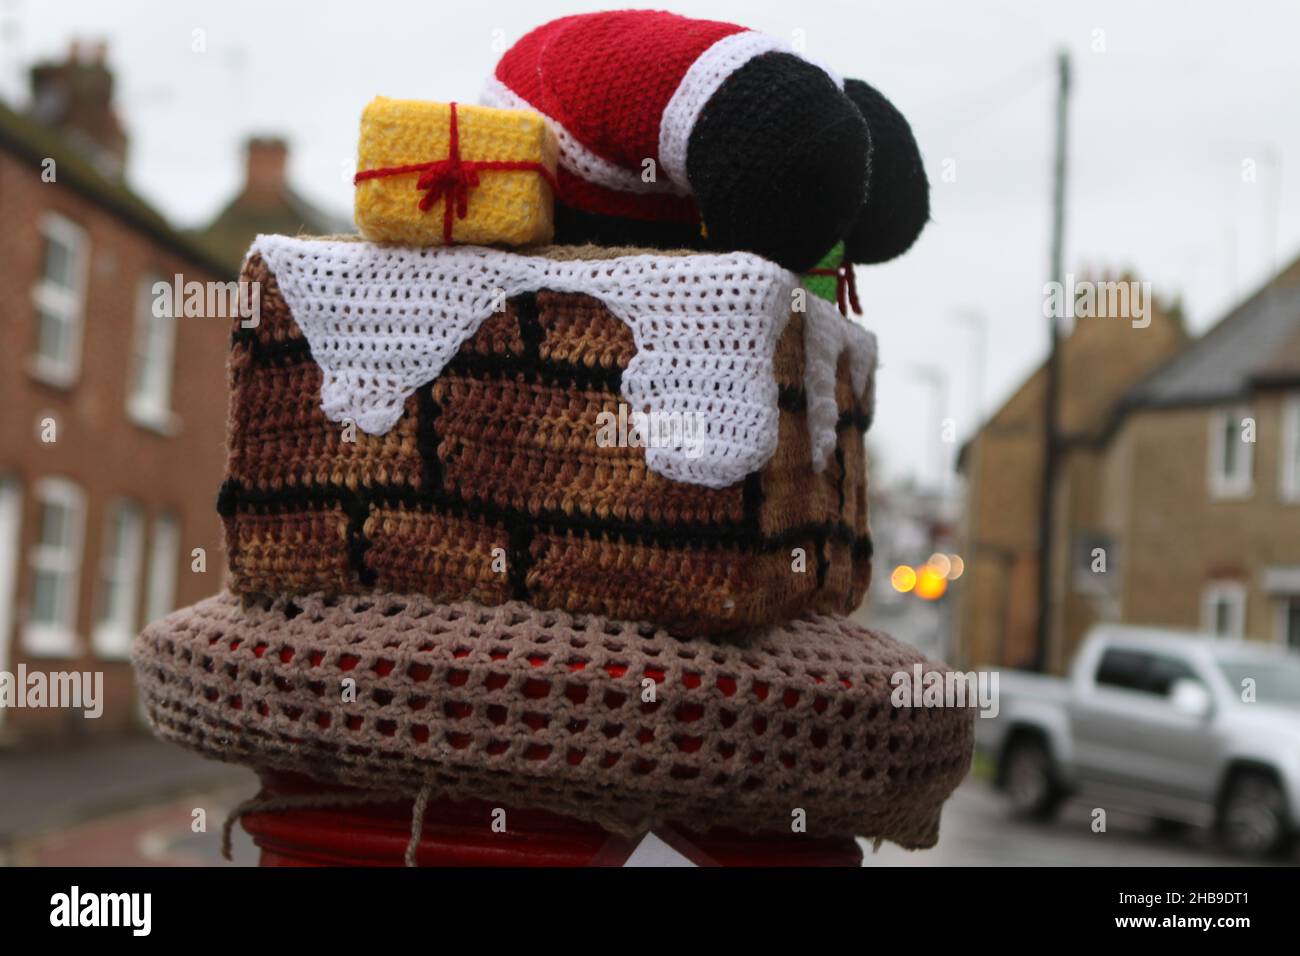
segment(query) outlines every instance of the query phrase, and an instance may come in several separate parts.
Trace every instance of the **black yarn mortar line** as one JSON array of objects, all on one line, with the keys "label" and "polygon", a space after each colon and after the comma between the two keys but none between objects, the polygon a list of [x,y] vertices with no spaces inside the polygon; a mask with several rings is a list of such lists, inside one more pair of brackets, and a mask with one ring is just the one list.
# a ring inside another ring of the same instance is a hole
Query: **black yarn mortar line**
[{"label": "black yarn mortar line", "polygon": [[[459,374],[471,377],[490,377],[499,380],[522,375],[526,384],[540,384],[556,387],[572,387],[621,394],[622,368],[583,365],[533,354],[526,340],[526,354],[496,353],[484,354],[461,350],[446,363],[442,374]],[[232,337],[232,345],[241,345],[248,349],[251,364],[256,368],[285,367],[313,360],[306,337],[266,342],[258,341],[255,330],[239,329]],[[807,407],[807,392],[799,386],[779,385],[778,390],[778,409],[793,413],[805,412]],[[853,425],[865,434],[871,423],[871,416],[856,406],[841,412],[837,419],[837,430]]]},{"label": "black yarn mortar line", "polygon": [[[765,553],[783,550],[794,544],[823,536],[831,543],[850,546],[858,553],[868,553],[870,534],[859,535],[844,522],[808,522],[771,535],[755,535],[742,524],[673,527],[649,523],[583,517],[545,510],[534,513],[477,499],[465,499],[447,492],[389,485],[373,485],[364,494],[371,506],[402,507],[506,527],[527,523],[548,533],[575,534],[594,540],[608,539],[630,544],[698,551],[702,547]],[[362,495],[345,485],[332,482],[271,491],[247,488],[237,479],[225,479],[218,497],[218,513],[224,518],[233,518],[242,510],[257,514],[287,514],[337,505],[346,507]],[[702,540],[700,532],[707,532],[708,537]]]}]

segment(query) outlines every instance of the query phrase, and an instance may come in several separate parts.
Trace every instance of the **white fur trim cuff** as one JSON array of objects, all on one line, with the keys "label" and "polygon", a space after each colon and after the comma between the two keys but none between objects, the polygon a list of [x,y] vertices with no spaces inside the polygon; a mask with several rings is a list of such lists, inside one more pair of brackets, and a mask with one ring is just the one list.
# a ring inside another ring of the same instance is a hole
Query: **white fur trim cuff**
[{"label": "white fur trim cuff", "polygon": [[[703,108],[729,76],[756,56],[772,52],[795,53],[788,43],[755,31],[746,31],[726,36],[705,50],[690,67],[669,102],[661,119],[658,150],[661,168],[668,179],[684,188],[689,188],[686,172],[687,155],[690,136]],[[808,60],[821,69],[842,89],[843,80],[822,64]]]}]

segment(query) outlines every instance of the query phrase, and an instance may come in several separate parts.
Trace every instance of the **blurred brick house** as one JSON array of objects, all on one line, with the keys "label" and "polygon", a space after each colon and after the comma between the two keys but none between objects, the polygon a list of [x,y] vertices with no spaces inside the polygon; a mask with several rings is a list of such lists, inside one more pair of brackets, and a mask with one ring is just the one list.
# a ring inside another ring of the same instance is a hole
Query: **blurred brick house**
[{"label": "blurred brick house", "polygon": [[[350,227],[296,196],[285,180],[287,149],[281,139],[262,137],[249,141],[245,186],[206,230],[182,234],[123,183],[128,137],[113,108],[113,78],[102,46],[73,46],[66,59],[33,67],[30,108],[22,115],[0,104],[0,222],[0,288],[9,304],[0,339],[0,671],[102,671],[106,698],[103,718],[86,721],[79,711],[0,708],[0,743],[123,732],[137,723],[128,656],[130,640],[144,623],[219,590],[226,568],[214,498],[223,469],[229,318],[154,316],[154,282],[227,282],[235,277],[245,248],[256,232],[336,232]],[[204,571],[196,570],[196,549],[202,549]]]},{"label": "blurred brick house", "polygon": [[[87,721],[78,710],[0,708],[0,743],[122,732],[137,723],[128,654],[131,638],[145,622],[218,590],[225,570],[214,499],[224,461],[225,365],[230,321],[223,318],[173,318],[154,315],[152,283],[232,279],[240,261],[180,233],[122,182],[128,139],[112,108],[113,79],[101,47],[73,47],[67,59],[34,67],[30,109],[22,115],[0,104],[0,282],[7,305],[0,339],[0,672],[100,671],[105,676],[103,718]],[[205,570],[196,571],[195,549],[203,549]]]},{"label": "blurred brick house", "polygon": [[[1048,667],[1060,672],[1091,623],[1118,620],[1300,645],[1300,265],[1297,261],[1196,341],[1188,342],[1177,317],[1156,307],[1150,327],[1136,328],[1122,319],[1081,319],[1063,344],[1061,407],[1064,445],[1056,495]],[[960,655],[967,664],[1021,665],[1032,657],[1037,615],[1037,506],[1041,475],[1044,372],[1040,367],[964,448],[959,463],[968,478],[969,563],[960,602]]]},{"label": "blurred brick house", "polygon": [[[0,671],[103,671],[106,702],[102,719],[89,721],[73,710],[0,709],[0,741],[119,732],[136,722],[128,656],[130,640],[143,622],[218,589],[223,571],[213,494],[220,475],[225,407],[224,364],[229,327],[225,320],[157,318],[152,312],[154,281],[225,279],[237,264],[180,235],[122,182],[127,137],[112,110],[112,78],[100,49],[73,49],[67,60],[34,67],[31,111],[23,116],[0,105],[0,285],[9,306],[0,331],[0,401],[4,410],[0,460]],[[206,554],[206,573],[193,573],[191,552],[200,547]]]}]

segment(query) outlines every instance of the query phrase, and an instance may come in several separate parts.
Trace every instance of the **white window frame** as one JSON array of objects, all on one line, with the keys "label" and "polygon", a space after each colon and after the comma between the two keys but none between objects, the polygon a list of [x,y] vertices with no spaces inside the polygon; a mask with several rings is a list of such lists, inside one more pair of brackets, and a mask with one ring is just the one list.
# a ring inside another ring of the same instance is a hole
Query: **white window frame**
[{"label": "white window frame", "polygon": [[[144,549],[145,515],[140,505],[130,499],[121,498],[112,500],[105,512],[103,525],[104,531],[99,569],[98,604],[92,636],[92,647],[99,656],[111,659],[123,659],[129,656],[131,642],[136,633]],[[123,595],[115,617],[110,619],[105,616],[109,587],[121,587]],[[124,538],[120,552],[116,551],[116,527],[118,516],[125,516]]]},{"label": "white window frame", "polygon": [[1208,487],[1211,498],[1224,500],[1249,498],[1253,492],[1254,443],[1242,441],[1237,474],[1225,474],[1223,468],[1226,447],[1223,435],[1230,420],[1240,421],[1254,416],[1247,405],[1215,410],[1209,417]]},{"label": "white window frame", "polygon": [[30,607],[23,633],[23,647],[29,654],[39,657],[76,657],[81,651],[81,642],[76,631],[80,592],[80,575],[86,513],[86,498],[81,488],[71,481],[60,478],[44,478],[35,485],[33,497],[37,506],[37,533],[40,534],[40,510],[47,502],[65,508],[69,513],[69,539],[65,548],[55,551],[38,540],[34,542],[27,559],[32,573],[31,596],[34,601],[36,573],[43,570],[65,575],[67,579],[66,599],[57,614],[59,620],[54,623],[32,621]]},{"label": "white window frame", "polygon": [[145,622],[150,623],[163,617],[175,609],[177,574],[180,557],[180,527],[178,519],[174,515],[163,513],[154,520],[151,538],[145,612]]},{"label": "white window frame", "polygon": [[[16,475],[0,473],[0,671],[9,671],[11,641],[16,613],[16,592],[21,538],[23,498],[21,484]],[[0,725],[4,722],[6,708],[0,707]]]},{"label": "white window frame", "polygon": [[[70,270],[76,287],[69,291],[50,283],[42,274],[32,289],[31,297],[36,310],[36,332],[35,345],[29,361],[29,370],[33,376],[58,387],[69,387],[80,375],[85,318],[85,305],[90,256],[89,235],[83,227],[57,213],[47,212],[42,218],[39,226],[42,255],[46,241],[56,242],[68,248],[72,266]],[[68,355],[60,361],[40,352],[42,312],[53,314],[67,324]]]},{"label": "white window frame", "polygon": [[[1245,584],[1239,581],[1227,580],[1216,580],[1206,585],[1202,597],[1202,631],[1221,639],[1244,639],[1247,595]],[[1227,602],[1230,606],[1230,626],[1228,633],[1219,633],[1215,627],[1217,618],[1216,609],[1221,602]]]},{"label": "white window frame", "polygon": [[1280,445],[1279,499],[1285,503],[1300,504],[1300,392],[1294,392],[1284,396],[1282,410],[1282,436]]},{"label": "white window frame", "polygon": [[[155,295],[152,288],[162,279],[151,274],[142,281],[138,289],[131,358],[127,388],[127,412],[135,424],[169,434],[175,428],[175,416],[171,407],[174,376],[176,321],[173,316],[159,317],[154,314]],[[153,369],[145,374],[145,389],[138,388],[142,364]]]}]

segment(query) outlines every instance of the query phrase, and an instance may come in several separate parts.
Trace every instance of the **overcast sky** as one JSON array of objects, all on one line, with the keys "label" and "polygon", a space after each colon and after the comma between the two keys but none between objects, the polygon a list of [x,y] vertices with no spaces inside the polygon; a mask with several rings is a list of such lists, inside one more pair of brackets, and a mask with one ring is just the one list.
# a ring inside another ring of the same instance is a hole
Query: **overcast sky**
[{"label": "overcast sky", "polygon": [[[1193,330],[1202,330],[1300,248],[1300,3],[1291,2],[896,2],[682,1],[665,5],[679,13],[738,22],[776,35],[803,38],[809,55],[881,88],[911,120],[932,182],[933,222],[906,257],[858,273],[867,323],[881,338],[878,415],[872,434],[889,480],[912,476],[933,483],[946,448],[935,444],[931,390],[917,370],[937,367],[948,379],[948,410],[964,437],[975,420],[975,338],[962,315],[982,315],[989,329],[983,400],[986,412],[1003,400],[1042,356],[1046,341],[1041,298],[1048,265],[1055,51],[1065,47],[1073,57],[1066,261],[1069,272],[1132,269],[1162,296],[1182,296]],[[360,109],[374,95],[473,102],[502,50],[528,29],[555,16],[605,7],[580,0],[519,2],[268,0],[0,0],[2,92],[11,104],[27,102],[22,67],[39,57],[62,56],[72,38],[106,39],[118,83],[118,109],[131,137],[128,175],[133,186],[182,226],[203,224],[230,197],[241,179],[240,143],[249,133],[274,132],[291,139],[293,184],[312,199],[346,215],[352,203],[350,181]]]}]

